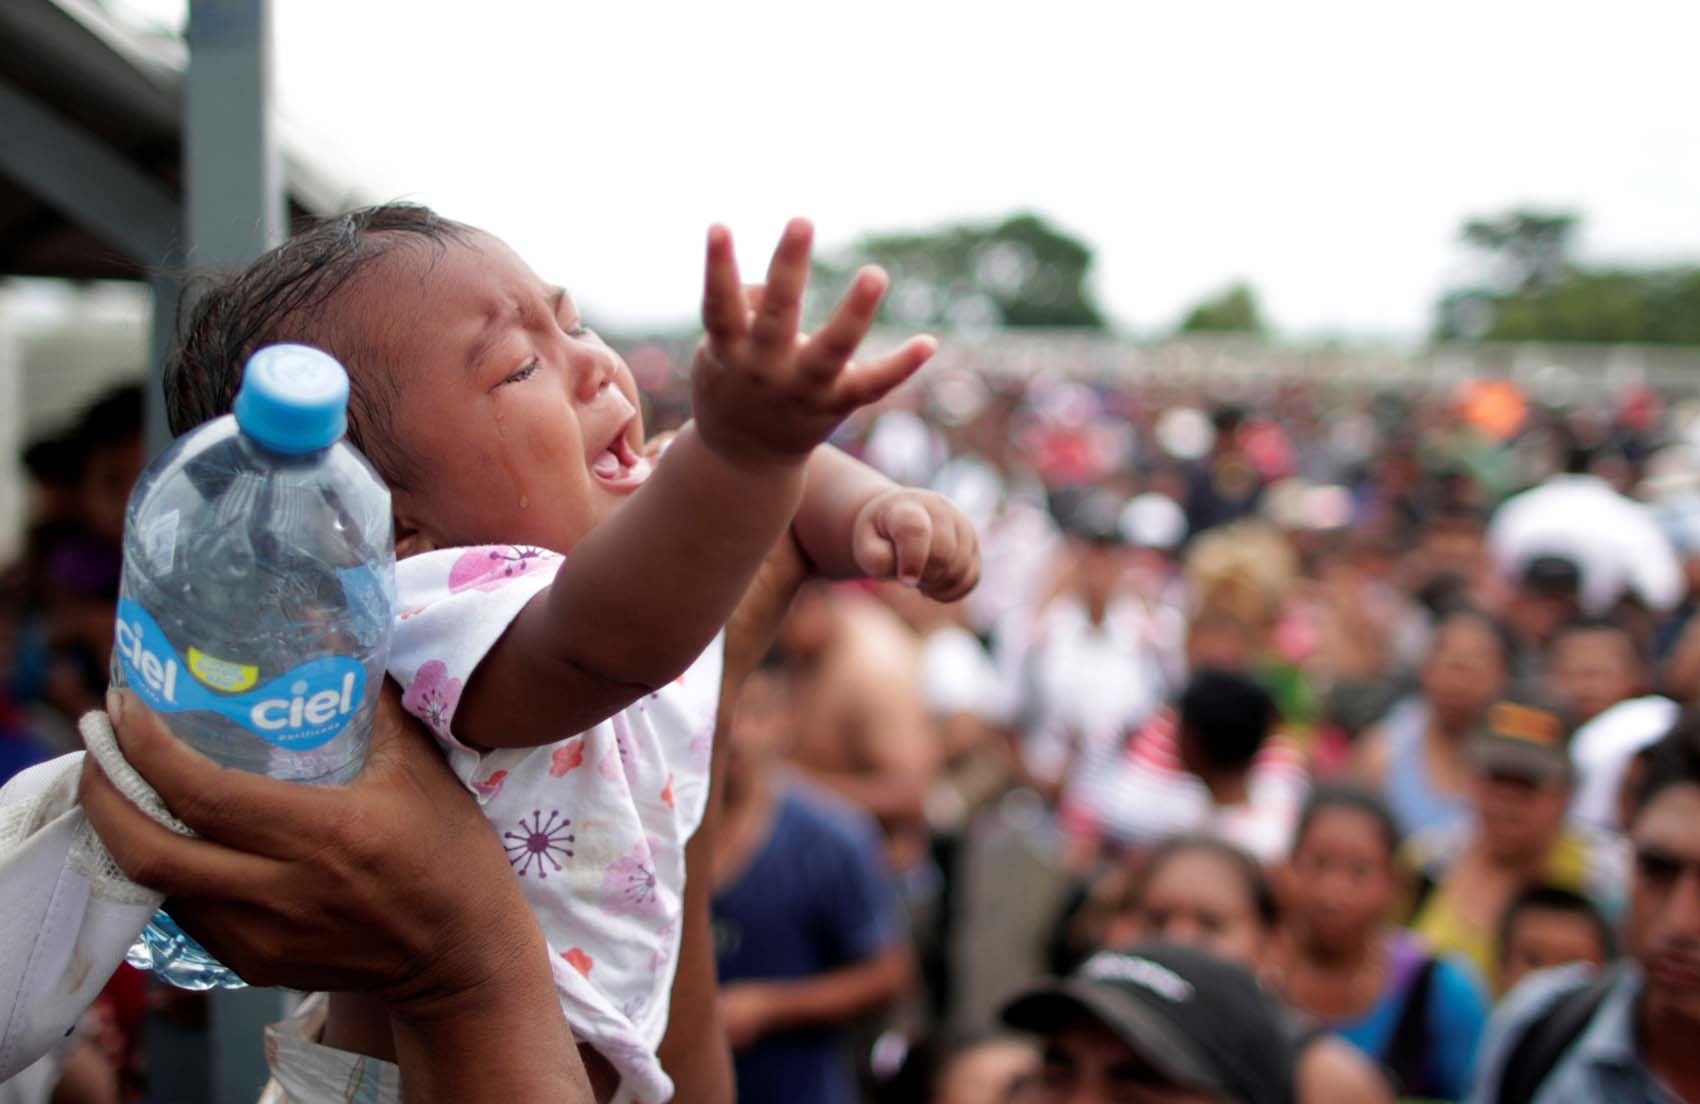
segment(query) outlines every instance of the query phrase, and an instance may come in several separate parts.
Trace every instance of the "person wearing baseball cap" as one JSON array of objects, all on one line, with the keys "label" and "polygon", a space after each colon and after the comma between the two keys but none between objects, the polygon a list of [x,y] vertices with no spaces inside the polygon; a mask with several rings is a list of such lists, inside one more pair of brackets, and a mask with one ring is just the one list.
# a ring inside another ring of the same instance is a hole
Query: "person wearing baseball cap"
[{"label": "person wearing baseball cap", "polygon": [[1066,978],[1018,995],[1000,1011],[1005,1024],[1038,1035],[1043,1047],[1042,1073],[1023,1104],[1292,1104],[1294,1076],[1292,1049],[1277,1007],[1249,971],[1193,947],[1148,942],[1123,951],[1100,951]]},{"label": "person wearing baseball cap", "polygon": [[1502,913],[1519,893],[1542,884],[1582,893],[1611,915],[1622,902],[1628,862],[1621,842],[1584,824],[1565,822],[1575,783],[1569,748],[1570,728],[1558,712],[1528,700],[1506,700],[1493,705],[1466,747],[1472,774],[1468,791],[1473,816],[1466,822],[1413,838],[1410,845],[1411,866],[1421,873],[1411,926],[1437,954],[1453,953],[1467,958],[1492,987],[1500,958],[1497,942]]}]

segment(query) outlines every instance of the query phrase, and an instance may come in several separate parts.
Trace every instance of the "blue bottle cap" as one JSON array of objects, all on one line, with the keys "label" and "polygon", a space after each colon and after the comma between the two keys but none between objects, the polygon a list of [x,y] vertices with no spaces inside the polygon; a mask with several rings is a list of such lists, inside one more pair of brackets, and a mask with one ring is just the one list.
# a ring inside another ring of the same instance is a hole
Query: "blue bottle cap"
[{"label": "blue bottle cap", "polygon": [[347,373],[338,361],[321,350],[300,344],[281,344],[259,349],[247,363],[242,384],[234,403],[234,413],[239,429],[269,451],[293,455],[327,449],[345,434],[349,386]]}]

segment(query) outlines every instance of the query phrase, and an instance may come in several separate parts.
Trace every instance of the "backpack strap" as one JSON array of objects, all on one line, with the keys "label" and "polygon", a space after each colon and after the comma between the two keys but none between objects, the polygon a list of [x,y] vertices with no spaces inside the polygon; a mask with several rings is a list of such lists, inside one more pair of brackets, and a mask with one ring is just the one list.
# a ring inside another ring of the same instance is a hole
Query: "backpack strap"
[{"label": "backpack strap", "polygon": [[1430,1049],[1428,1012],[1437,959],[1426,955],[1412,974],[1401,1011],[1385,1054],[1384,1065],[1399,1093],[1408,1096],[1425,1096],[1429,1080],[1428,1062]]},{"label": "backpack strap", "polygon": [[1615,967],[1602,971],[1588,983],[1561,996],[1545,1012],[1526,1027],[1510,1051],[1500,1074],[1497,1104],[1531,1104],[1544,1081],[1563,1055],[1587,1027],[1622,974],[1621,968]]}]

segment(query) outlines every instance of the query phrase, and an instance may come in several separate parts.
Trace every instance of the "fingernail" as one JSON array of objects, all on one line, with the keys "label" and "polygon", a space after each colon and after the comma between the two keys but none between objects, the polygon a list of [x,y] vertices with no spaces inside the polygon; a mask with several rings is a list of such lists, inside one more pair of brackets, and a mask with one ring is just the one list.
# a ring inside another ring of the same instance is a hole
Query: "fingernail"
[{"label": "fingernail", "polygon": [[115,726],[121,723],[124,709],[124,695],[118,688],[109,688],[106,695],[106,702],[107,712],[111,723]]},{"label": "fingernail", "polygon": [[912,588],[918,587],[920,580],[919,576],[901,576],[900,581],[904,586]]}]

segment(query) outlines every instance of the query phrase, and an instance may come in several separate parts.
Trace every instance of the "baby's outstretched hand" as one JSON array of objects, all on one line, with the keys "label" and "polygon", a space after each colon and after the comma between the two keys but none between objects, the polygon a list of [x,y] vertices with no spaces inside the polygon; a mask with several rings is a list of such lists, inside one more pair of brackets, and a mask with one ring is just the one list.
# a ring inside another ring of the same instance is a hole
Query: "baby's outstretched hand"
[{"label": "baby's outstretched hand", "polygon": [[955,601],[972,591],[980,576],[980,555],[975,531],[965,515],[945,497],[929,491],[901,487],[878,495],[862,506],[853,523],[852,542],[854,560],[869,578],[895,578],[906,585],[916,586],[929,597],[942,602]]},{"label": "baby's outstretched hand", "polygon": [[698,431],[708,445],[727,458],[798,461],[824,442],[843,419],[859,407],[875,402],[913,374],[936,350],[931,337],[912,338],[892,354],[866,363],[852,364],[851,359],[871,325],[889,280],[877,266],[861,269],[827,323],[810,338],[799,335],[801,304],[809,269],[812,226],[799,218],[788,224],[770,264],[764,293],[753,310],[746,304],[728,230],[718,225],[709,232],[703,308],[704,335],[693,364],[693,405]]}]

